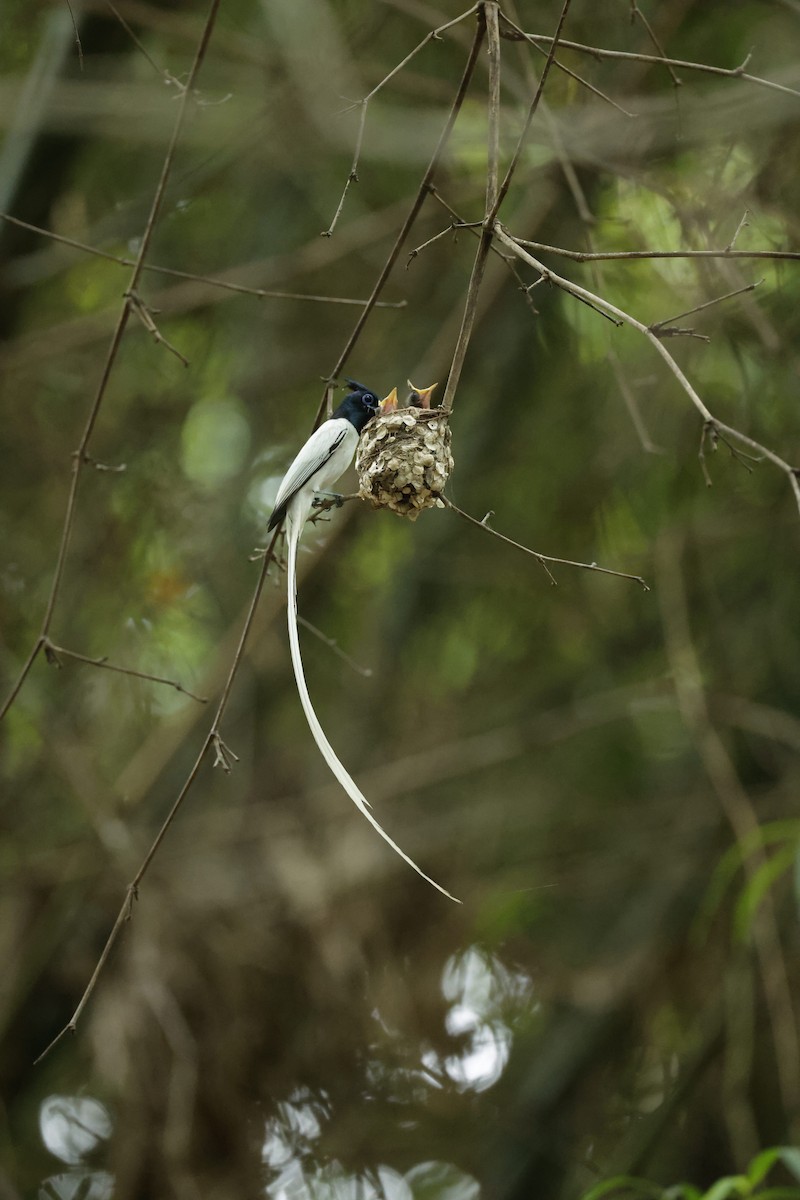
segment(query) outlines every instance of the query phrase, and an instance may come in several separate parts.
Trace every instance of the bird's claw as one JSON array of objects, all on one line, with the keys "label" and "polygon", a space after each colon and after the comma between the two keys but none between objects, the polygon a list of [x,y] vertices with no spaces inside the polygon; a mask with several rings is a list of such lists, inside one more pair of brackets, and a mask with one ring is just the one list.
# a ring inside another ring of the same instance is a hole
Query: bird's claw
[{"label": "bird's claw", "polygon": [[344,496],[338,493],[323,491],[315,492],[312,502],[312,507],[319,510],[327,511],[333,507],[340,508],[344,505]]}]

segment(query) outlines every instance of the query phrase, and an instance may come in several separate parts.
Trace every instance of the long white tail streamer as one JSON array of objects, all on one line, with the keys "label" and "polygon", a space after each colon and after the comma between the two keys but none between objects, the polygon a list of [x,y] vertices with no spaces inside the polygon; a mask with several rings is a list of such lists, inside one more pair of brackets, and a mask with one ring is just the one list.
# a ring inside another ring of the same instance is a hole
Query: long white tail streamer
[{"label": "long white tail streamer", "polygon": [[370,805],[336,755],[323,730],[312,706],[305,679],[300,650],[297,620],[296,564],[298,544],[306,513],[296,514],[290,504],[286,519],[288,551],[287,578],[287,608],[290,651],[297,687],[304,713],[313,736],[329,768],[353,802],[377,832],[400,857],[424,879],[446,897],[457,903],[461,902],[422,870],[392,839],[380,825],[370,811]]}]

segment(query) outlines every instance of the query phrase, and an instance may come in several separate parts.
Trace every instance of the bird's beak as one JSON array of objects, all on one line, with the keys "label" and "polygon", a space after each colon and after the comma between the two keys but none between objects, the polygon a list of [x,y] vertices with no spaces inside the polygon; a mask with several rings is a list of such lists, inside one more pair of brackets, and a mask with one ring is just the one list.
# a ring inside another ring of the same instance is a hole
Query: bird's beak
[{"label": "bird's beak", "polygon": [[430,409],[431,405],[430,399],[433,392],[439,384],[435,383],[426,388],[421,389],[412,384],[409,379],[408,386],[411,391],[411,403],[418,407],[425,409]]},{"label": "bird's beak", "polygon": [[398,401],[397,390],[395,386],[388,395],[380,402],[379,409],[380,416],[394,412],[398,409]]}]

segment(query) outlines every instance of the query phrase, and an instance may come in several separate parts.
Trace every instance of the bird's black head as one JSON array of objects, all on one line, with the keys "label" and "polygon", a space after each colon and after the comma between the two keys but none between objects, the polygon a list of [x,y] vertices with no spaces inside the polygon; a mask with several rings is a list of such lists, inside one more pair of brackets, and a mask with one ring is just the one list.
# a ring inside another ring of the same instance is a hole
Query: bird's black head
[{"label": "bird's black head", "polygon": [[375,392],[352,380],[346,380],[351,390],[333,413],[334,418],[345,418],[354,426],[359,433],[373,416],[377,413],[380,403],[379,399]]}]

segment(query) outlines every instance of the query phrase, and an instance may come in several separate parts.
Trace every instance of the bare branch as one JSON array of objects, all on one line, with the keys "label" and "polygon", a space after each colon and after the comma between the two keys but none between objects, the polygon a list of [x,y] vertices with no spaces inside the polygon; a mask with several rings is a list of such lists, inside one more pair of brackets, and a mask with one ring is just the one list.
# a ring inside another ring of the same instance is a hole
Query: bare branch
[{"label": "bare branch", "polygon": [[347,194],[352,183],[358,182],[358,165],[360,157],[366,119],[368,100],[364,99],[360,105],[360,118],[352,164],[337,207],[329,227],[321,233],[321,236],[329,238],[332,236],[341,213],[343,209]]},{"label": "bare branch", "polygon": [[[465,222],[435,187],[431,185],[429,189],[431,195],[452,218],[454,223],[450,228],[459,229],[466,229],[473,233],[476,237],[480,238],[483,221],[473,222]],[[530,300],[528,290],[522,277],[517,270],[513,257],[506,254],[492,242],[491,252],[498,256],[505,264],[535,314],[537,311]]]},{"label": "bare branch", "polygon": [[[174,278],[206,284],[230,291],[259,298],[268,298],[359,306],[366,306],[367,300],[255,288],[200,274],[144,263],[141,270]],[[135,260],[115,255],[79,241],[36,226],[4,212],[0,212],[0,219],[54,241],[121,265],[131,267],[135,265]],[[394,302],[378,301],[373,307],[399,309],[407,307],[407,300]]]},{"label": "bare branch", "polygon": [[171,73],[157,64],[129,24],[110,0],[105,0],[106,6],[111,12],[143,56],[150,65],[168,86],[173,86],[180,90],[184,87]]},{"label": "bare branch", "polygon": [[739,222],[731,240],[725,249],[728,254],[733,250],[740,233],[748,224],[747,219],[748,211],[746,208]]},{"label": "bare branch", "polygon": [[653,345],[709,427],[744,443],[778,467],[788,476],[800,512],[800,481],[798,471],[777,454],[748,436],[726,425],[713,416],[665,346],[649,327],[609,302],[551,271],[529,253],[497,222],[495,235],[510,248],[515,247],[519,257],[537,270],[543,277],[580,299],[587,300],[639,331]]},{"label": "bare branch", "polygon": [[211,740],[215,754],[213,765],[214,768],[221,767],[226,774],[230,774],[234,764],[239,761],[239,757],[226,744],[217,730],[211,734]]},{"label": "bare branch", "polygon": [[641,260],[656,259],[739,259],[800,260],[800,252],[780,251],[740,251],[727,249],[717,250],[683,250],[673,251],[651,250],[607,252],[588,252],[571,250],[519,238],[518,243],[540,252],[551,253],[577,262]]},{"label": "bare branch", "polygon": [[663,336],[667,327],[684,318],[703,311],[724,301],[752,291],[763,283],[762,279],[729,292],[669,318],[653,323],[649,326],[650,330],[658,336]]},{"label": "bare branch", "polygon": [[660,58],[664,61],[674,86],[679,88],[683,83],[675,72],[674,68],[666,61],[667,57],[666,52],[650,23],[647,17],[639,7],[635,0],[631,0],[631,23],[638,17],[646,30],[649,37],[658,52]]},{"label": "bare branch", "polygon": [[431,41],[441,39],[441,33],[458,24],[478,10],[479,5],[475,4],[462,14],[430,31],[414,49],[383,78],[356,106],[360,107],[360,116],[352,164],[334,216],[328,229],[322,232],[321,236],[328,238],[332,236],[344,206],[347,194],[352,183],[358,182],[358,170],[365,127],[368,105],[372,98],[397,74]]},{"label": "bare branch", "polygon": [[[648,63],[709,74],[725,78],[742,79],[749,83],[782,93],[800,98],[800,93],[797,89],[746,73],[744,69],[750,56],[738,67],[730,69],[663,56],[620,51],[591,46],[564,39],[558,39],[563,49],[571,50],[589,55],[599,60],[630,61]],[[554,40],[551,36],[523,33],[525,39],[535,44],[551,45]]]},{"label": "bare branch", "polygon": [[110,663],[106,657],[94,658],[69,650],[62,646],[54,644],[48,637],[42,641],[45,655],[51,664],[60,666],[59,655],[82,663],[140,679],[169,686],[181,693],[202,704],[207,704],[207,698],[197,695],[175,680],[134,669]]},{"label": "bare branch", "polygon": [[619,358],[613,351],[608,351],[607,358],[613,371],[622,396],[643,449],[646,453],[663,454],[665,450],[652,441],[641,414],[637,400],[622,370]]},{"label": "bare branch", "polygon": [[467,514],[446,497],[442,495],[440,498],[446,507],[467,522],[484,530],[493,536],[537,559],[546,571],[553,585],[557,582],[547,566],[548,563],[570,566],[590,571],[627,579],[639,583],[646,592],[650,590],[648,585],[642,577],[602,567],[594,563],[586,563],[545,555],[533,550],[494,530],[487,522],[490,512],[481,521]]},{"label": "bare branch", "polygon": [[414,248],[409,253],[406,265],[406,271],[410,268],[411,262],[425,249],[450,233],[454,234],[457,229],[465,226],[455,221],[452,221],[447,227]]},{"label": "bare branch", "polygon": [[189,361],[160,333],[152,314],[159,311],[152,309],[133,289],[124,293],[147,331],[152,335],[157,343],[162,344],[176,357],[180,360],[184,367],[189,368]]},{"label": "bare branch", "polygon": [[634,327],[648,339],[665,361],[704,419],[713,423],[713,417],[674,359],[655,335],[647,326],[607,301],[551,271],[523,248],[522,244],[512,237],[503,226],[497,223],[496,232],[499,239],[511,249],[515,249],[519,257],[537,270],[541,276],[582,300],[586,301],[617,319]]},{"label": "bare branch", "polygon": [[[553,66],[603,101],[628,118],[636,118],[637,114],[627,109],[580,75],[569,68],[558,59],[554,57]],[[529,40],[520,27],[503,12],[501,15],[504,22],[523,40]],[[534,49],[547,58],[547,50],[531,42]]]},{"label": "bare branch", "polygon": [[[372,669],[360,665],[349,655],[339,647],[337,640],[329,637],[305,618],[298,614],[298,623],[319,639],[350,667],[358,674],[366,678],[371,677],[373,673]],[[357,496],[345,496],[343,500],[360,497]]]}]

